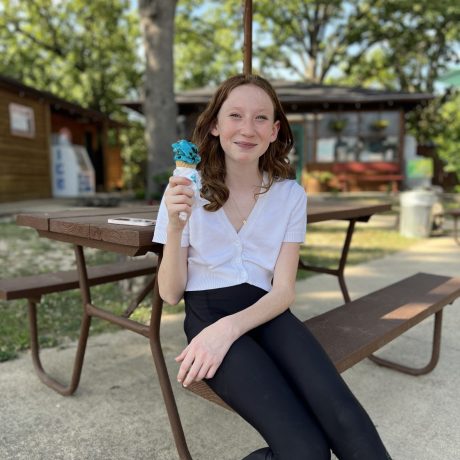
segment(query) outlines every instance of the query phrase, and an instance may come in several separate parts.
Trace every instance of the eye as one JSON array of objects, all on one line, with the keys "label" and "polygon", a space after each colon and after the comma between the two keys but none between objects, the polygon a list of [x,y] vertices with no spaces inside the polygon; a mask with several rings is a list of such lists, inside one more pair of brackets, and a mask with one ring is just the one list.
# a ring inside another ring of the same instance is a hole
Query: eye
[{"label": "eye", "polygon": [[255,118],[258,120],[268,120],[268,117],[265,115],[259,115]]},{"label": "eye", "polygon": [[241,118],[241,115],[238,113],[233,112],[229,114],[230,119],[231,118],[235,118],[236,119]]}]

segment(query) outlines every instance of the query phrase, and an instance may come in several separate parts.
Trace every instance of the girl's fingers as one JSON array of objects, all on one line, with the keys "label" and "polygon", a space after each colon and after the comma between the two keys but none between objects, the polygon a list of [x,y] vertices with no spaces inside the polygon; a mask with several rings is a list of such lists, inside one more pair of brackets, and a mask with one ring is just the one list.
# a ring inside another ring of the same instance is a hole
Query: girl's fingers
[{"label": "girl's fingers", "polygon": [[194,357],[192,353],[187,353],[187,354],[184,358],[180,367],[177,377],[178,382],[183,382],[187,374],[191,368],[194,361]]},{"label": "girl's fingers", "polygon": [[205,364],[203,364],[200,369],[198,373],[195,378],[195,381],[200,381],[204,379],[207,375],[210,369],[210,366]]},{"label": "girl's fingers", "polygon": [[213,378],[218,368],[218,365],[214,365],[210,367],[204,378],[208,379]]},{"label": "girl's fingers", "polygon": [[195,359],[184,380],[183,381],[183,386],[186,387],[194,381],[197,380],[196,377],[200,371],[201,368],[203,364],[202,362]]},{"label": "girl's fingers", "polygon": [[186,355],[188,350],[188,346],[186,347],[185,347],[183,351],[175,358],[176,362],[180,362],[184,359]]},{"label": "girl's fingers", "polygon": [[167,196],[185,195],[191,197],[192,197],[194,193],[191,187],[183,185],[179,185],[169,189],[167,192]]},{"label": "girl's fingers", "polygon": [[179,185],[183,185],[188,186],[192,184],[192,181],[189,179],[185,177],[179,176],[171,176],[169,179],[169,183],[170,187],[174,187],[173,188]]},{"label": "girl's fingers", "polygon": [[167,203],[168,205],[175,204],[180,204],[185,203],[191,205],[192,205],[193,201],[193,199],[187,195],[175,195],[168,197]]}]

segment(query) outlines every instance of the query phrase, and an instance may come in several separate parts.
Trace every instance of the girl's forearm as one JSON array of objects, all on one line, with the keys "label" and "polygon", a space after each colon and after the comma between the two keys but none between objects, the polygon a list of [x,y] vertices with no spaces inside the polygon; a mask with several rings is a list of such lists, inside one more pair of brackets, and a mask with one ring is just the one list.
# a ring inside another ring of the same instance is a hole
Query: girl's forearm
[{"label": "girl's forearm", "polygon": [[283,286],[279,286],[268,293],[251,306],[235,314],[227,316],[223,320],[228,321],[228,325],[232,330],[235,337],[235,340],[250,330],[274,318],[282,313],[291,306],[295,299],[295,291],[293,287]]},{"label": "girl's forearm", "polygon": [[161,298],[168,303],[174,305],[178,303],[182,297],[184,292],[187,280],[187,263],[186,258],[183,253],[183,248],[181,248],[181,231],[171,231],[168,229],[167,243],[165,245],[163,251],[163,255],[158,274],[159,289]]}]

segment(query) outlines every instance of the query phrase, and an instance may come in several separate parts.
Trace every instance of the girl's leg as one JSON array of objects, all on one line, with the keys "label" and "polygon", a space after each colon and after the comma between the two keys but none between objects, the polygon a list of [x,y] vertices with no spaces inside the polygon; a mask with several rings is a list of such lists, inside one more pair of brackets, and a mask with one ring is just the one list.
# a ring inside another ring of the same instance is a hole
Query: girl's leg
[{"label": "girl's leg", "polygon": [[255,329],[249,333],[271,357],[286,379],[308,406],[320,424],[330,443],[334,452],[340,460],[386,460],[390,458],[375,428],[368,415],[349,389],[323,349],[303,323],[288,310],[279,316]]},{"label": "girl's leg", "polygon": [[240,415],[254,427],[267,441],[269,448],[259,450],[249,455],[245,460],[329,460],[331,455],[328,442],[318,423],[309,410],[282,375],[271,359],[251,337],[243,336],[232,345],[224,360],[213,378],[206,380],[209,386]]},{"label": "girl's leg", "polygon": [[[206,380],[210,387],[239,414],[259,431],[270,447],[253,452],[244,460],[330,460],[330,449],[324,434],[307,406],[292,389],[270,357],[251,337],[245,335],[233,343],[214,377]],[[207,291],[185,292],[186,316],[184,327],[189,342],[204,328],[221,317],[251,304],[265,293],[260,289],[245,285],[236,287]]]}]

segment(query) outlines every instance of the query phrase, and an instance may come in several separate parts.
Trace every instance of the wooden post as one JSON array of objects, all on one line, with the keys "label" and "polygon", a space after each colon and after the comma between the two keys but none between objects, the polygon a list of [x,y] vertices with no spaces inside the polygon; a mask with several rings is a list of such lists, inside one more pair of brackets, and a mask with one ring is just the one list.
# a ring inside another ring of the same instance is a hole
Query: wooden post
[{"label": "wooden post", "polygon": [[252,0],[244,0],[244,16],[243,20],[244,24],[244,41],[243,52],[244,56],[243,67],[243,74],[247,75],[252,73]]}]

